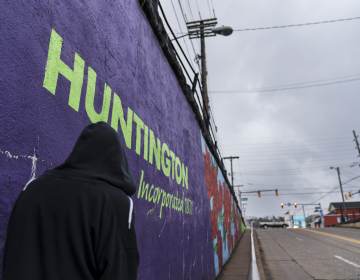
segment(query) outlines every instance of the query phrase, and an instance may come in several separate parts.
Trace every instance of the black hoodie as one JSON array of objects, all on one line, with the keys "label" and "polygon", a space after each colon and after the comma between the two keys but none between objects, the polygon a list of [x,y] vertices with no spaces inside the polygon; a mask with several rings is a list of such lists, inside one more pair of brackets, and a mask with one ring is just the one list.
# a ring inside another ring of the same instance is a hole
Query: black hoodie
[{"label": "black hoodie", "polygon": [[4,280],[22,280],[26,279],[41,280],[79,280],[102,279],[100,280],[136,279],[139,258],[137,248],[132,209],[133,204],[130,196],[134,194],[136,189],[129,171],[126,157],[115,130],[105,123],[98,123],[87,126],[80,135],[71,154],[64,164],[46,173],[26,186],[18,198],[9,221],[4,259]]}]

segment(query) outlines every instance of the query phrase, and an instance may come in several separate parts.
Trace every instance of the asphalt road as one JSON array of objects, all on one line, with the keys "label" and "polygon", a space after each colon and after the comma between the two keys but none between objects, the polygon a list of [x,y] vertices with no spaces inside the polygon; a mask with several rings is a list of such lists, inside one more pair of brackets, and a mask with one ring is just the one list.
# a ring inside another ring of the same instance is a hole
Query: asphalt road
[{"label": "asphalt road", "polygon": [[284,280],[332,279],[353,279],[360,280],[360,229],[336,228],[331,228],[327,229],[316,230],[298,229],[268,229],[264,230],[260,229],[256,231],[260,243],[260,247],[263,260],[264,268],[267,279]]}]

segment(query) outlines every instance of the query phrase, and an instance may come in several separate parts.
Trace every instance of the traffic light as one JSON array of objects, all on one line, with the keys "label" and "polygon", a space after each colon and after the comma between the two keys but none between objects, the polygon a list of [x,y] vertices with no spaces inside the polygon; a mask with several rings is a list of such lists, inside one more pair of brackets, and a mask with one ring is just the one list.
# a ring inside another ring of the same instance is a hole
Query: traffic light
[{"label": "traffic light", "polygon": [[281,203],[280,207],[281,205],[281,208],[284,208],[284,203]]},{"label": "traffic light", "polygon": [[257,194],[260,199],[261,196],[261,191],[257,191]]},{"label": "traffic light", "polygon": [[298,205],[295,201],[294,206],[296,209]]},{"label": "traffic light", "polygon": [[279,193],[277,188],[275,191],[275,195],[278,196],[279,196]]}]

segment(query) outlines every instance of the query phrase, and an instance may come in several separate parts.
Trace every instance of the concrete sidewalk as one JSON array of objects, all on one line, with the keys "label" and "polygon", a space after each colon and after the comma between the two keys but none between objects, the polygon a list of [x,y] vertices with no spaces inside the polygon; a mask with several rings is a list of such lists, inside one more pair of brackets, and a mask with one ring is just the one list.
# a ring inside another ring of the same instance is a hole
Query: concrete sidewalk
[{"label": "concrete sidewalk", "polygon": [[220,274],[217,279],[220,280],[248,280],[251,269],[251,234],[250,230],[246,230],[239,243],[235,249],[231,257]]}]

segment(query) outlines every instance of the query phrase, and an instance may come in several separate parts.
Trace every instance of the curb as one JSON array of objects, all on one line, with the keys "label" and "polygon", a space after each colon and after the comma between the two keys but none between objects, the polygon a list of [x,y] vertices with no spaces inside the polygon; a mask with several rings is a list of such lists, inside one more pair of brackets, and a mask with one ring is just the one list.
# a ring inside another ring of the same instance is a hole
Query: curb
[{"label": "curb", "polygon": [[[255,251],[257,262],[257,263],[259,274],[261,280],[265,280],[272,279],[269,273],[265,273],[266,271],[269,272],[268,271],[264,258],[264,253],[261,246],[261,243],[258,237],[257,230],[254,229],[254,239]],[[269,275],[269,277],[266,277],[266,275]]]}]

